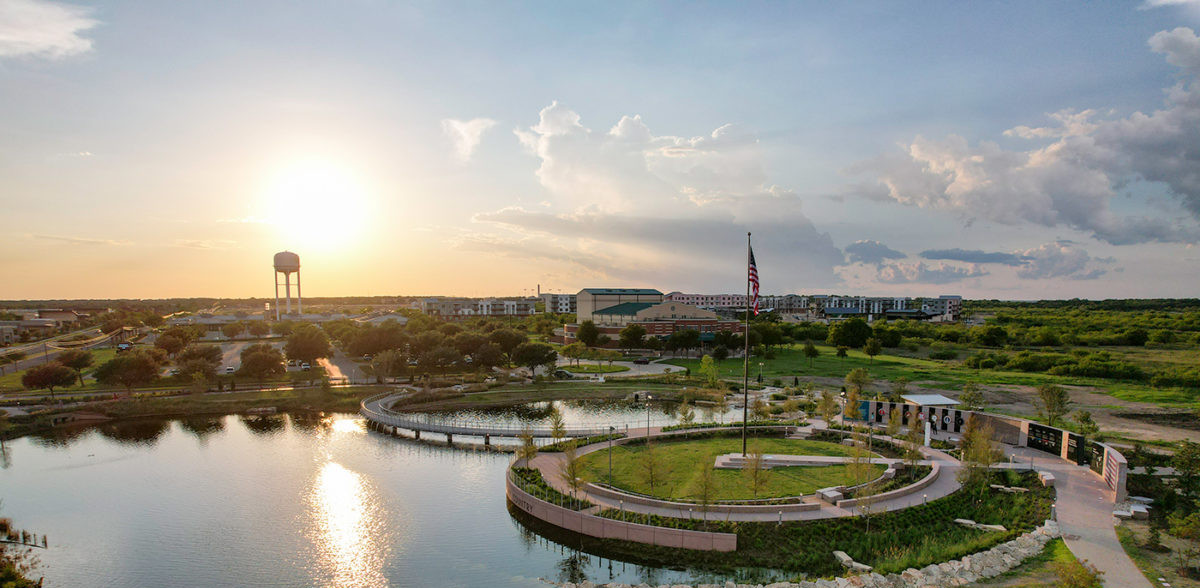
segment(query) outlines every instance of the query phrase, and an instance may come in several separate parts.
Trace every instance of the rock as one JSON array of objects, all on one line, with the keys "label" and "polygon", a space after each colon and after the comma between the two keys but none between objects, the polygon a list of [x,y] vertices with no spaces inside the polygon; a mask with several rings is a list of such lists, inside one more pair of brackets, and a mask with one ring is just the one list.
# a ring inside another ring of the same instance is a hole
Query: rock
[{"label": "rock", "polygon": [[1138,496],[1131,496],[1128,500],[1139,504],[1148,505],[1153,504],[1154,499],[1146,497]]},{"label": "rock", "polygon": [[1112,515],[1118,518],[1127,520],[1133,518],[1133,512],[1126,510],[1115,510]]}]

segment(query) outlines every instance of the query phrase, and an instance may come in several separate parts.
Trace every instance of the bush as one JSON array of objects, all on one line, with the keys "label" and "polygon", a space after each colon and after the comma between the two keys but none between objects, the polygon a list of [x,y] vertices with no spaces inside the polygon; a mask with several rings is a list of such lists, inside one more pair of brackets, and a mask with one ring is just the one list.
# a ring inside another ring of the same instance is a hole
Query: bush
[{"label": "bush", "polygon": [[929,359],[942,360],[952,360],[958,358],[958,352],[951,349],[945,349],[943,350],[934,351],[929,354]]}]

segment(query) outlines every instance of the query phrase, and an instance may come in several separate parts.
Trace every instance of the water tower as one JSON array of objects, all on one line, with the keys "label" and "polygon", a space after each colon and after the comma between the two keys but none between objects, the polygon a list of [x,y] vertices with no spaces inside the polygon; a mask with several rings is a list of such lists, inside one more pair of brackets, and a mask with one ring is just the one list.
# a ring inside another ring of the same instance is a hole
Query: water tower
[{"label": "water tower", "polygon": [[295,272],[296,278],[297,294],[296,298],[298,313],[302,314],[301,290],[299,273],[300,267],[300,261],[298,255],[289,251],[284,251],[274,255],[275,287],[275,308],[276,320],[280,320],[280,314],[278,274],[282,273],[285,277],[285,292],[287,309],[286,314],[292,315],[290,284],[290,275]]}]

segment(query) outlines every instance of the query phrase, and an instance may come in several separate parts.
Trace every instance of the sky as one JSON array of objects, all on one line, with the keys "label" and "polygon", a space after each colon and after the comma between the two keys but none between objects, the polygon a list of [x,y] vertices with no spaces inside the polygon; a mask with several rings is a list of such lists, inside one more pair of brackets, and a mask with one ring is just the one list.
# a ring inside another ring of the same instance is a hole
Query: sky
[{"label": "sky", "polygon": [[268,297],[273,294],[271,255],[284,249],[299,253],[305,295],[514,295],[607,286],[718,294],[745,290],[746,233],[751,233],[763,292],[1027,299],[1057,298],[1196,297],[1200,274],[1200,0],[1113,2],[620,2],[582,3],[412,2],[77,2],[0,0],[0,299],[77,298]]}]

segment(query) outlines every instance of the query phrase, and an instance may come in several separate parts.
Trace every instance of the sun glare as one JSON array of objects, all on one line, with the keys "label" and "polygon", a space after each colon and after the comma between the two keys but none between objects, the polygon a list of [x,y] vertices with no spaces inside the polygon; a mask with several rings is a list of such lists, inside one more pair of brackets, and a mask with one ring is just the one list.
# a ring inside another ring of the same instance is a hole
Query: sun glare
[{"label": "sun glare", "polygon": [[342,249],[351,245],[367,223],[367,196],[363,185],[354,175],[344,168],[325,161],[306,161],[288,166],[273,177],[268,186],[264,200],[268,209],[265,216],[274,227],[283,241],[282,245],[296,250],[323,251]]}]

